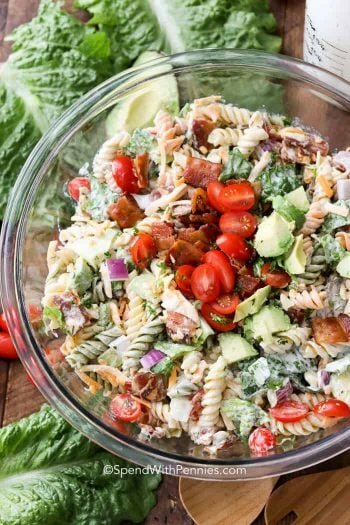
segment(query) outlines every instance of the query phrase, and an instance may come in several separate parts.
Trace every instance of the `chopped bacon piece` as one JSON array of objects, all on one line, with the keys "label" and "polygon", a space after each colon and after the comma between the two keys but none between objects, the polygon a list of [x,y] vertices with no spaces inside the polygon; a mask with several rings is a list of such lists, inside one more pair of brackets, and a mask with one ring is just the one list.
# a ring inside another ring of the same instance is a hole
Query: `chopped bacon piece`
[{"label": "chopped bacon piece", "polygon": [[311,134],[300,128],[284,128],[279,132],[283,139],[281,153],[282,160],[286,162],[294,162],[304,164],[314,163],[316,160],[318,151],[322,156],[326,156],[329,150],[329,144],[323,139],[317,135]]},{"label": "chopped bacon piece", "polygon": [[162,401],[166,396],[166,390],[167,392],[164,375],[160,374],[155,374],[151,372],[139,372],[134,375],[132,383],[132,392],[136,395],[144,399],[151,401]]},{"label": "chopped bacon piece", "polygon": [[194,421],[198,420],[202,411],[202,406],[201,404],[204,393],[204,388],[200,388],[193,396],[192,395],[191,402],[193,406],[190,413],[190,419]]},{"label": "chopped bacon piece", "polygon": [[107,209],[107,214],[110,219],[117,222],[121,229],[133,227],[140,220],[145,216],[142,211],[139,207],[135,199],[130,195],[122,195],[116,202],[109,205]]},{"label": "chopped bacon piece", "polygon": [[190,223],[205,224],[217,224],[219,221],[219,217],[217,213],[215,212],[206,212],[204,213],[191,214],[190,213],[189,218]]},{"label": "chopped bacon piece", "polygon": [[237,274],[237,282],[238,292],[241,299],[245,299],[249,297],[261,286],[262,282],[259,278],[250,275],[242,274]]},{"label": "chopped bacon piece", "polygon": [[148,153],[141,153],[143,154],[138,154],[134,160],[134,165],[135,171],[138,181],[138,185],[140,189],[142,189],[147,188],[148,184],[148,176],[149,158]]},{"label": "chopped bacon piece", "polygon": [[191,339],[195,334],[197,327],[196,323],[193,320],[182,314],[174,311],[169,311],[167,314],[166,325],[166,329],[168,334],[174,342],[178,342],[189,343]]},{"label": "chopped bacon piece", "polygon": [[194,192],[191,198],[191,206],[192,214],[194,214],[198,212],[204,212],[208,211],[208,198],[207,193],[204,189],[200,188],[197,188]]},{"label": "chopped bacon piece", "polygon": [[312,319],[312,327],[313,333],[315,340],[318,344],[334,344],[342,342],[347,342],[348,338],[345,329],[341,320],[336,317],[328,317],[323,319],[321,318],[316,318]]},{"label": "chopped bacon piece", "polygon": [[209,161],[192,157],[189,157],[185,168],[183,174],[185,181],[195,187],[206,188],[209,183],[217,180],[221,172],[222,166],[219,164],[213,163]]},{"label": "chopped bacon piece", "polygon": [[303,323],[305,319],[305,311],[298,308],[289,308],[286,312],[293,324],[294,323],[299,324],[299,325]]},{"label": "chopped bacon piece", "polygon": [[190,228],[183,228],[178,231],[178,239],[187,241],[193,244],[199,241],[206,243],[208,243],[208,239],[203,231],[198,230],[193,227],[188,227]]},{"label": "chopped bacon piece", "polygon": [[215,123],[205,120],[200,119],[198,120],[194,120],[192,124],[193,143],[195,148],[199,149],[200,147],[204,147],[208,149],[213,146],[208,143],[208,137],[212,130],[216,127]]},{"label": "chopped bacon piece", "polygon": [[156,243],[157,250],[167,250],[171,248],[175,241],[174,231],[172,223],[162,222],[157,222],[152,224],[152,235]]},{"label": "chopped bacon piece", "polygon": [[204,254],[203,250],[200,249],[189,242],[179,239],[174,244],[169,251],[168,255],[171,263],[176,267],[178,267],[185,264],[196,265],[200,263]]}]

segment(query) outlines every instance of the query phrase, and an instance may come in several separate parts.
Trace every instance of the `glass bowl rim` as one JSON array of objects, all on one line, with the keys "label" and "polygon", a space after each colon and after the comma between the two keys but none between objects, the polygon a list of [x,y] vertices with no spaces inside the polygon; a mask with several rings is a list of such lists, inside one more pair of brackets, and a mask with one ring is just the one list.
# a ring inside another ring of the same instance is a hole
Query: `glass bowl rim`
[{"label": "glass bowl rim", "polygon": [[[38,187],[46,173],[46,169],[56,157],[60,149],[83,124],[97,114],[104,99],[116,89],[122,88],[118,96],[140,83],[167,75],[172,71],[164,71],[164,65],[169,64],[173,73],[190,72],[200,68],[221,68],[226,65],[281,73],[286,70],[286,77],[323,88],[346,103],[350,103],[350,83],[331,73],[297,59],[264,52],[226,49],[204,49],[161,57],[111,77],[78,100],[54,122],[35,147],[23,167],[10,196],[5,215],[1,236],[1,264],[0,286],[5,316],[13,339],[26,369],[32,375],[39,389],[50,403],[76,428],[103,447],[130,460],[141,464],[158,462],[162,465],[182,464],[186,467],[217,467],[221,472],[224,467],[248,467],[254,474],[243,479],[260,478],[294,471],[313,465],[347,450],[350,446],[350,428],[346,428],[301,448],[260,458],[234,458],[223,461],[212,458],[205,459],[178,455],[151,447],[117,432],[87,410],[56,377],[44,357],[35,337],[27,314],[22,287],[22,245],[29,212]],[[349,440],[349,447],[342,444],[342,438]],[[22,351],[23,344],[30,348],[29,352]],[[30,360],[30,355],[35,355],[35,363]],[[148,72],[153,74],[136,78]],[[17,329],[20,320],[21,334]],[[70,123],[68,131],[65,126]],[[221,474],[218,479],[223,479]]]}]

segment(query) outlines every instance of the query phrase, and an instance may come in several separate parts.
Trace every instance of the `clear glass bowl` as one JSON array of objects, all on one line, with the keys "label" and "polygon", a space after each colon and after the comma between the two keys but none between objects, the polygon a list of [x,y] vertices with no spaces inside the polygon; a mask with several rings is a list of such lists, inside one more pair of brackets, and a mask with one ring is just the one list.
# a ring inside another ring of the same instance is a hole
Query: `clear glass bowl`
[{"label": "clear glass bowl", "polygon": [[[136,94],[147,97],[151,85],[172,74],[177,80],[182,105],[193,98],[214,94],[223,94],[227,101],[253,110],[261,107],[300,118],[303,123],[320,131],[330,142],[332,148],[343,148],[350,144],[350,84],[333,75],[300,61],[277,55],[229,50],[202,50],[159,59],[112,78],[85,96],[59,118],[37,145],[21,172],[11,196],[2,230],[1,261],[1,289],[3,304],[10,330],[24,365],[47,400],[74,426],[98,444],[118,455],[140,464],[162,466],[169,473],[200,478],[223,479],[258,478],[280,474],[307,467],[336,455],[350,447],[350,428],[346,422],[324,432],[298,438],[291,450],[280,449],[265,457],[251,457],[247,448],[239,443],[229,457],[209,458],[203,454],[202,447],[194,445],[186,438],[155,441],[144,443],[138,440],[138,431],[133,426],[116,428],[104,417],[105,401],[102,396],[94,397],[87,391],[74,373],[57,358],[59,341],[46,336],[29,320],[28,305],[40,305],[46,274],[46,254],[48,243],[65,223],[71,212],[69,200],[64,198],[64,183],[77,173],[78,166],[91,161],[95,152],[104,139],[106,118],[116,104]],[[57,198],[62,198],[63,205],[57,205]]]}]

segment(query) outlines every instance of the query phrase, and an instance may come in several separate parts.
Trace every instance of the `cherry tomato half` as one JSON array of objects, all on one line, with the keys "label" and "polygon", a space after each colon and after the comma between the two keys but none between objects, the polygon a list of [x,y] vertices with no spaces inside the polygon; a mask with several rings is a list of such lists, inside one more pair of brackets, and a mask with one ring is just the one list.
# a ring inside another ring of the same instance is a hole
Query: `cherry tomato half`
[{"label": "cherry tomato half", "polygon": [[305,417],[309,412],[309,407],[299,401],[287,400],[278,404],[274,407],[269,409],[270,415],[278,421],[286,423],[290,423],[299,421],[305,418]]},{"label": "cherry tomato half", "polygon": [[134,397],[127,393],[119,394],[112,399],[110,406],[110,411],[113,417],[120,420],[129,422],[137,420],[141,415],[141,405]]},{"label": "cherry tomato half", "polygon": [[220,217],[219,226],[222,232],[229,232],[238,234],[244,238],[248,238],[252,236],[255,231],[257,226],[257,222],[255,217],[250,212],[246,211],[234,211],[225,213]]},{"label": "cherry tomato half", "polygon": [[237,307],[240,302],[239,295],[225,294],[218,297],[215,302],[211,303],[210,305],[214,311],[220,315],[229,315],[235,312]]},{"label": "cherry tomato half", "polygon": [[191,283],[192,291],[196,298],[201,301],[205,303],[213,302],[219,296],[221,289],[220,276],[216,268],[208,264],[200,264],[193,272],[191,278]]},{"label": "cherry tomato half", "polygon": [[28,307],[28,312],[29,318],[32,324],[35,325],[39,324],[41,322],[42,318],[42,311],[41,307],[33,304],[29,304]]},{"label": "cherry tomato half", "polygon": [[313,411],[318,414],[322,416],[331,417],[336,417],[343,418],[350,417],[350,409],[348,405],[344,402],[339,400],[333,399],[327,399],[317,404],[313,407]]},{"label": "cherry tomato half", "polygon": [[112,163],[112,175],[115,181],[120,188],[123,192],[132,193],[140,193],[140,188],[138,182],[138,178],[135,169],[133,159],[129,156],[117,156]]},{"label": "cherry tomato half", "polygon": [[248,181],[235,181],[228,184],[220,191],[219,200],[222,206],[228,211],[242,211],[251,209],[255,203],[255,195],[253,187]]},{"label": "cherry tomato half", "polygon": [[0,314],[0,330],[5,332],[7,333],[9,332],[8,329],[4,314]]},{"label": "cherry tomato half", "polygon": [[13,360],[18,358],[18,356],[14,345],[9,334],[5,333],[0,333],[0,358],[2,359],[6,359]]},{"label": "cherry tomato half", "polygon": [[222,315],[218,314],[213,308],[211,304],[204,303],[201,308],[201,313],[204,318],[211,327],[216,330],[221,332],[232,331],[238,324],[234,322],[232,318]]},{"label": "cherry tomato half", "polygon": [[219,248],[228,256],[238,260],[242,262],[246,262],[250,258],[251,254],[251,249],[243,238],[237,234],[233,233],[223,233],[217,238],[216,243]]},{"label": "cherry tomato half", "polygon": [[83,177],[77,177],[75,178],[69,182],[68,187],[68,192],[72,199],[76,201],[80,200],[79,199],[80,193],[80,188],[84,187],[90,190],[91,188],[90,182],[87,178]]},{"label": "cherry tomato half", "polygon": [[180,266],[177,270],[175,276],[175,281],[177,285],[182,292],[186,294],[191,294],[192,290],[191,285],[191,277],[194,270],[194,266],[185,264],[185,265]]},{"label": "cherry tomato half", "polygon": [[152,260],[156,255],[157,251],[156,244],[154,238],[150,235],[146,233],[137,234],[136,238],[130,249],[133,261],[140,269],[144,270],[149,265]]},{"label": "cherry tomato half", "polygon": [[217,271],[219,275],[222,290],[224,293],[228,293],[232,291],[235,285],[236,277],[236,270],[232,266],[228,258],[222,251],[216,250],[211,250],[206,252],[203,258],[203,262],[214,266]]},{"label": "cherry tomato half", "polygon": [[208,184],[207,189],[208,200],[211,206],[218,211],[222,213],[226,212],[227,210],[223,205],[220,198],[221,191],[225,188],[224,184],[218,181],[213,181]]},{"label": "cherry tomato half", "polygon": [[291,282],[291,278],[288,273],[281,270],[270,270],[271,264],[267,262],[262,266],[261,271],[261,275],[266,284],[276,288],[283,288],[287,286]]},{"label": "cherry tomato half", "polygon": [[265,455],[269,450],[273,449],[276,445],[276,438],[272,432],[268,428],[264,427],[258,427],[250,434],[248,442],[249,447],[255,455]]}]

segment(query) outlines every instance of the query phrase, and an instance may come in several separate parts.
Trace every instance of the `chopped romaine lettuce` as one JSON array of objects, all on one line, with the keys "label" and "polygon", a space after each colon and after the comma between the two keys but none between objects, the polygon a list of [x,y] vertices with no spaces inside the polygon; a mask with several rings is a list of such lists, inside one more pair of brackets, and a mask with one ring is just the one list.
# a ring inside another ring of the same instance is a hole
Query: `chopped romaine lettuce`
[{"label": "chopped romaine lettuce", "polygon": [[332,266],[336,266],[347,252],[340,244],[336,238],[329,234],[324,235],[316,237],[318,242],[324,249],[324,253],[326,260],[327,264]]},{"label": "chopped romaine lettuce", "polygon": [[152,372],[159,374],[170,375],[175,364],[173,360],[170,357],[166,356],[160,361],[155,365],[152,368]]},{"label": "chopped romaine lettuce", "polygon": [[261,197],[264,202],[269,201],[275,196],[283,196],[299,187],[301,184],[301,177],[295,172],[295,166],[290,164],[284,165],[275,163],[264,170],[259,177],[262,184],[262,192]]},{"label": "chopped romaine lettuce", "polygon": [[225,182],[231,179],[247,179],[252,169],[252,165],[243,155],[238,148],[234,148],[229,154],[229,158],[227,163],[224,167],[220,175],[219,179],[221,182]]},{"label": "chopped romaine lettuce", "polygon": [[233,422],[235,426],[235,431],[242,441],[246,441],[253,427],[269,423],[269,417],[267,413],[258,406],[249,401],[236,398],[232,398],[223,402],[223,411]]},{"label": "chopped romaine lettuce", "polygon": [[155,137],[144,129],[136,129],[133,133],[130,140],[125,149],[127,154],[133,157],[136,157],[136,155],[148,152],[152,150],[157,144]]},{"label": "chopped romaine lettuce", "polygon": [[88,198],[84,202],[83,206],[83,210],[89,213],[94,220],[101,221],[107,218],[107,209],[110,204],[116,201],[117,197],[117,194],[111,190],[107,184],[100,183],[96,177],[91,177],[90,180],[91,190]]},{"label": "chopped romaine lettuce", "polygon": [[[331,233],[335,230],[342,227],[350,224],[350,212],[345,218],[344,216],[332,213],[329,213],[326,217],[320,231],[321,234]],[[350,200],[339,200],[335,203],[335,206],[339,206],[343,208],[346,207],[350,210]]]},{"label": "chopped romaine lettuce", "polygon": [[163,352],[169,357],[174,360],[182,356],[187,353],[197,349],[198,345],[193,346],[179,343],[174,343],[170,341],[159,341],[154,344],[154,348]]}]

